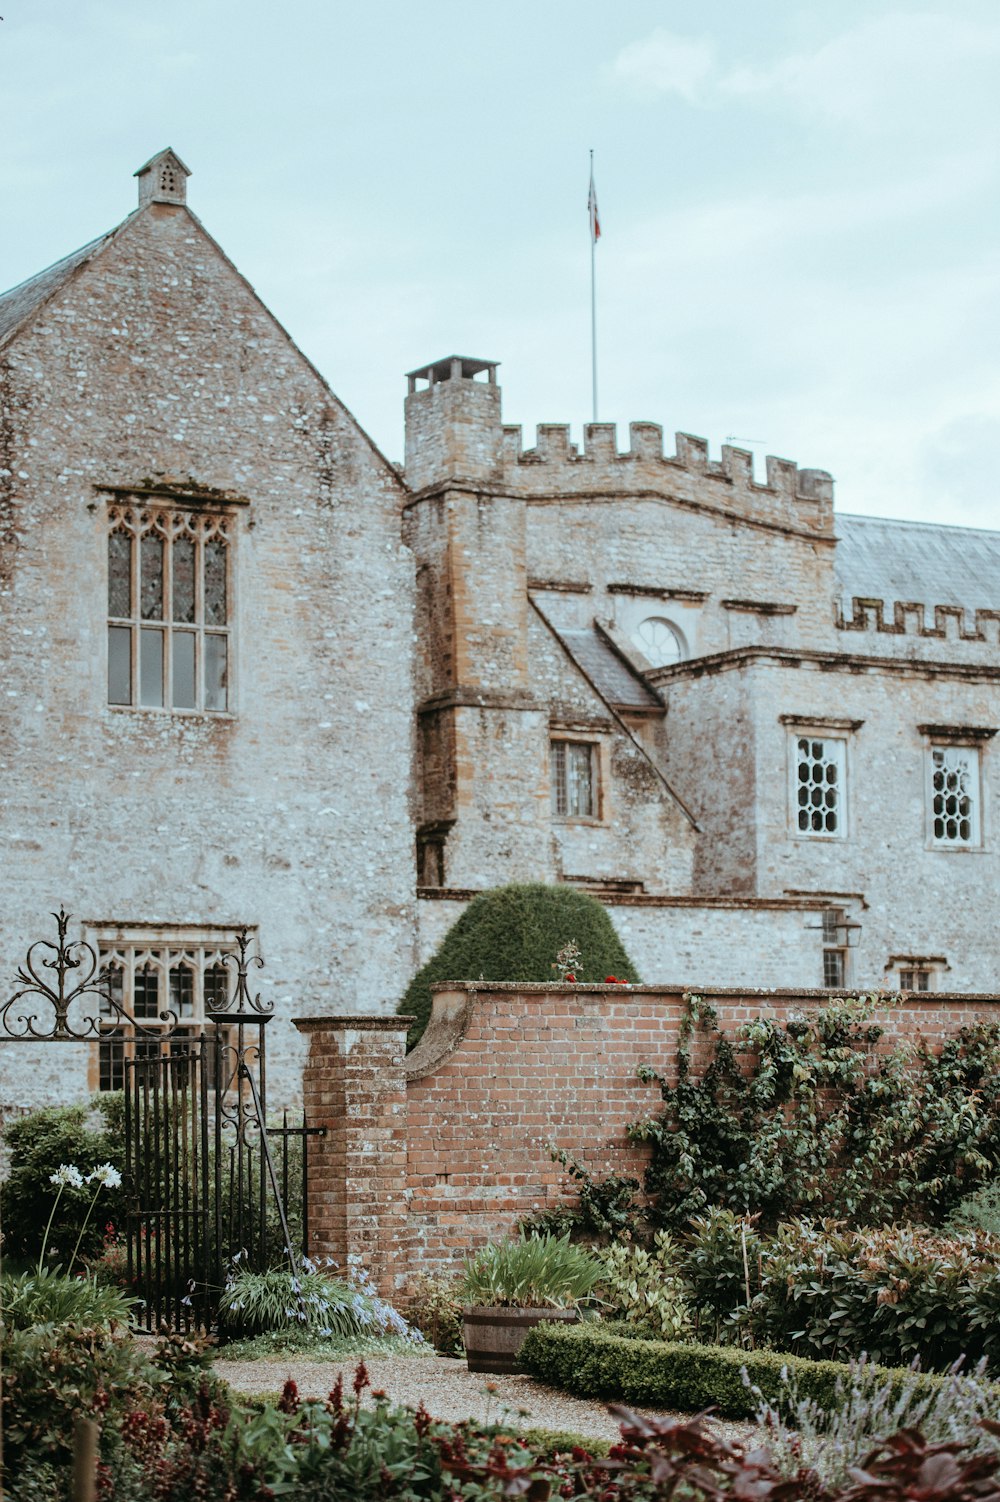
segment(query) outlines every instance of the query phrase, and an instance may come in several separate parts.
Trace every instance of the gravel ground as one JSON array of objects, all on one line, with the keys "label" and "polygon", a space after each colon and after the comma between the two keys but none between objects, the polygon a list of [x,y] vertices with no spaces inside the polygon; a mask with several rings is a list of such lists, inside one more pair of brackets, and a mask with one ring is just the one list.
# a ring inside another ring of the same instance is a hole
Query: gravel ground
[{"label": "gravel ground", "polygon": [[[603,1403],[576,1398],[527,1376],[470,1373],[464,1359],[403,1355],[364,1357],[372,1385],[365,1393],[366,1406],[372,1406],[371,1391],[383,1391],[393,1403],[415,1407],[422,1401],[432,1416],[452,1422],[470,1418],[520,1428],[541,1427],[615,1441],[619,1436],[618,1426]],[[296,1357],[247,1361],[216,1360],[214,1371],[236,1391],[250,1395],[280,1391],[287,1379],[294,1380],[302,1397],[325,1398],[341,1373],[348,1392],[359,1358],[326,1361]],[[718,1428],[727,1438],[745,1439],[753,1433],[753,1425],[719,1422]],[[652,1414],[655,1410],[639,1409],[637,1413]]]}]

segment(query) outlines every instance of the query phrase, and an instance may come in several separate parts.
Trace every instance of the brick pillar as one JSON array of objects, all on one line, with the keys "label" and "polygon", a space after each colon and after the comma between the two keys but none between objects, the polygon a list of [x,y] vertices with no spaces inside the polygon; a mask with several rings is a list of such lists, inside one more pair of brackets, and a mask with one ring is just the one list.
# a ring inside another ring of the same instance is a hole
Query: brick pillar
[{"label": "brick pillar", "polygon": [[407,1168],[405,1042],[411,1018],[364,1016],[294,1019],[294,1025],[309,1037],[309,1050],[303,1074],[303,1103],[309,1126],[326,1127],[326,1137],[309,1139],[309,1197],[310,1251],[333,1257],[345,1270],[353,1261],[363,1266],[379,1290],[389,1298],[406,1282],[406,1272],[400,1261],[407,1216],[405,1194]]}]

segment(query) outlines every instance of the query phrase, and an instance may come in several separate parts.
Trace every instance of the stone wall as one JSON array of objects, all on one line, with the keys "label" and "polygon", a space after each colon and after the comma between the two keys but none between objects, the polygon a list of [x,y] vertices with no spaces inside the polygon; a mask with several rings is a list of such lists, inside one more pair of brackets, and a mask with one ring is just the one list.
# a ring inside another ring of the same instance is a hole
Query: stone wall
[{"label": "stone wall", "polygon": [[[133,215],[4,348],[0,365],[0,509],[10,523],[0,560],[0,638],[5,694],[0,722],[0,865],[5,879],[0,929],[0,996],[7,996],[27,945],[50,927],[47,914],[63,903],[73,914],[72,936],[120,925],[251,925],[267,965],[259,983],[283,1012],[392,1008],[413,958],[412,735],[412,560],[400,537],[403,484],[186,207],[154,203]],[[233,530],[231,712],[215,714],[110,707],[107,687],[108,533],[110,504],[227,513]],[[0,1105],[79,1099],[96,1086],[96,1048],[7,1048],[0,1053]],[[302,1049],[297,1034],[285,1026],[270,1061],[273,1098],[297,1093]]]}]

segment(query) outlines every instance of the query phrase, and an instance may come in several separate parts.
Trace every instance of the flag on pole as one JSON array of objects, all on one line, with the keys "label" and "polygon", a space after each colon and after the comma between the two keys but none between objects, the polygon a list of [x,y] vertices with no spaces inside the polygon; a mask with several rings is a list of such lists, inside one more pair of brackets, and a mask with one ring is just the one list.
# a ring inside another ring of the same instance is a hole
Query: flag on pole
[{"label": "flag on pole", "polygon": [[588,201],[588,210],[592,243],[596,244],[601,235],[601,231],[596,192],[593,175],[593,166],[591,163],[591,171]]}]

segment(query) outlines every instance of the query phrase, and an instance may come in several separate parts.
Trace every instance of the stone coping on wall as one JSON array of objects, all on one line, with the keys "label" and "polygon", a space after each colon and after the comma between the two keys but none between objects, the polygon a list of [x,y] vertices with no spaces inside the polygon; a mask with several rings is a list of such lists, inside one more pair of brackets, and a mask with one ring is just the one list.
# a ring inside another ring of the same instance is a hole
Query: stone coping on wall
[{"label": "stone coping on wall", "polygon": [[933,1005],[940,1001],[1000,1002],[1000,993],[986,992],[909,991],[859,987],[854,989],[814,988],[759,988],[748,986],[720,986],[672,983],[526,982],[445,981],[432,984],[431,993],[458,991],[469,993],[487,992],[541,994],[619,993],[676,996],[705,996],[789,999],[815,998],[820,1000],[869,998],[890,1003],[897,998],[906,997],[908,1003],[921,1002]]},{"label": "stone coping on wall", "polygon": [[331,1029],[357,1031],[407,1031],[416,1020],[415,1016],[401,1015],[383,1016],[371,1014],[331,1014],[319,1016],[290,1018],[293,1026],[302,1032],[322,1031]]},{"label": "stone coping on wall", "polygon": [[[768,897],[743,896],[679,895],[605,891],[596,886],[566,882],[561,884],[572,890],[583,890],[596,897],[607,907],[619,906],[738,910],[772,910],[796,912],[830,908],[831,894],[808,894]],[[470,889],[418,886],[416,893],[418,901],[471,901],[491,888]],[[835,895],[864,901],[862,894],[846,893]]]}]

